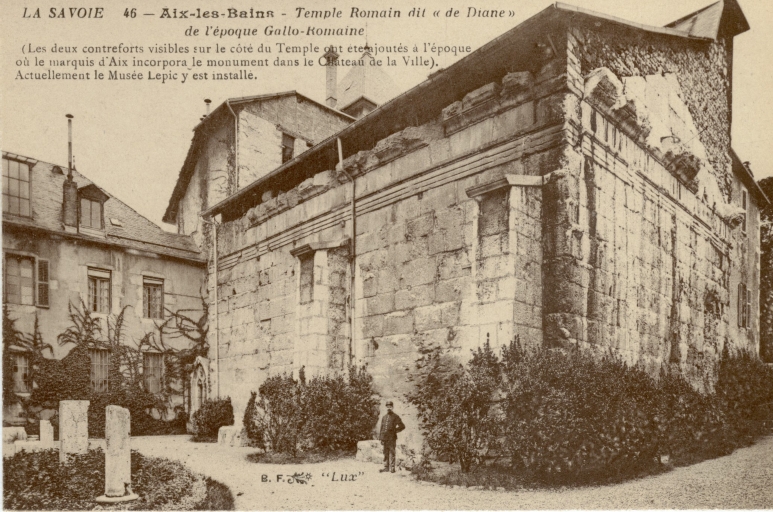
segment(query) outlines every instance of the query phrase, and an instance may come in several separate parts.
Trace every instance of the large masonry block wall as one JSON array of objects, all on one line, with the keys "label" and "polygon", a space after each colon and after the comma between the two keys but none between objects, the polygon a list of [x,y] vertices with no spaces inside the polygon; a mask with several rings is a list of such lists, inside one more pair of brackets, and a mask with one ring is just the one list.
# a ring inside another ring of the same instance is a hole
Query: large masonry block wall
[{"label": "large masonry block wall", "polygon": [[665,73],[674,73],[680,83],[689,112],[700,131],[699,137],[709,154],[709,160],[716,173],[721,188],[728,198],[732,179],[730,154],[730,144],[732,69],[732,39],[727,40],[720,38],[717,42],[693,41],[681,38],[665,38],[659,35],[627,30],[604,31],[578,27],[570,30],[569,37],[571,60],[579,63],[580,75],[585,76],[595,69],[607,67],[619,77],[641,76]]},{"label": "large masonry block wall", "polygon": [[[415,428],[418,424],[404,403],[404,393],[411,389],[408,379],[421,343],[441,344],[466,359],[470,350],[488,341],[494,348],[509,342],[515,334],[536,347],[542,343],[541,194],[541,176],[558,168],[563,157],[563,100],[560,63],[552,62],[538,72],[511,73],[502,80],[473,91],[446,109],[434,122],[398,132],[344,161],[345,169],[355,176],[357,219],[355,276],[355,338],[349,342],[348,309],[351,300],[348,247],[337,243],[350,237],[351,185],[339,171],[321,172],[293,189],[263,202],[236,221],[225,223],[219,232],[220,353],[221,395],[230,395],[239,418],[250,394],[270,374],[293,371],[304,365],[309,372],[338,371],[349,361],[368,365],[381,395],[395,400]],[[506,175],[531,177],[528,186],[506,180]],[[418,430],[405,437],[418,443]],[[502,211],[491,211],[490,202]]]},{"label": "large masonry block wall", "polygon": [[[604,352],[611,348],[631,364],[640,363],[655,377],[663,367],[678,367],[696,387],[710,389],[715,381],[717,360],[725,346],[758,350],[754,328],[737,329],[737,281],[742,278],[750,288],[758,289],[746,253],[756,234],[738,244],[739,229],[728,222],[728,213],[738,206],[738,190],[730,168],[728,88],[723,44],[691,43],[677,51],[654,37],[626,38],[624,33],[614,35],[572,30],[567,47],[569,86],[577,95],[566,104],[577,104],[570,134],[576,152],[568,152],[562,169],[547,178],[543,187],[545,282],[545,340],[554,345],[575,343]],[[651,125],[638,126],[649,106],[650,122],[663,124],[686,141],[695,140],[688,152],[708,155],[696,180],[666,165],[666,150],[654,153],[643,144]],[[605,82],[601,97],[584,98],[583,87],[602,74],[596,65],[609,66],[618,78],[654,74],[657,78]],[[665,92],[665,96],[647,93],[635,103],[622,101],[607,112],[622,90],[637,85],[644,91]],[[670,89],[668,78],[659,78],[665,71],[674,72],[678,84]],[[748,216],[756,218],[756,210],[750,206]],[[665,101],[666,111],[658,107]]]}]

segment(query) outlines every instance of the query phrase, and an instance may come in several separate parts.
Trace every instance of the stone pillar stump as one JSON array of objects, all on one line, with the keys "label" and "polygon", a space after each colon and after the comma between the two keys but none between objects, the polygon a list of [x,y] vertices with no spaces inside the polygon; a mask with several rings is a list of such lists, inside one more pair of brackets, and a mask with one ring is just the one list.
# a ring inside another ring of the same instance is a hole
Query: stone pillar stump
[{"label": "stone pillar stump", "polygon": [[130,410],[114,405],[108,405],[106,409],[106,417],[105,432],[106,440],[105,463],[105,495],[97,498],[97,502],[114,502],[131,501],[139,497],[131,491],[131,458],[130,435]]},{"label": "stone pillar stump", "polygon": [[88,450],[88,414],[89,400],[64,400],[59,402],[59,420],[60,444],[59,457],[61,463],[66,462],[68,454],[85,454]]}]

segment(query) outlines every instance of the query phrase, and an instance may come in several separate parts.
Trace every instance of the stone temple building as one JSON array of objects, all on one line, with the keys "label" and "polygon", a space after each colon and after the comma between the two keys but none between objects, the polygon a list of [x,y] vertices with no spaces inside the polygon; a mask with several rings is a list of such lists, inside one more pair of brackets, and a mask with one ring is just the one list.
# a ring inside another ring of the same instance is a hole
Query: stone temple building
[{"label": "stone temple building", "polygon": [[759,208],[769,202],[731,146],[734,38],[750,28],[736,0],[723,0],[663,27],[647,26],[556,3],[406,92],[372,109],[353,112],[357,120],[335,109],[335,77],[328,76],[328,107],[293,92],[226,101],[198,126],[164,220],[177,223],[181,234],[194,234],[209,253],[210,324],[213,328],[209,361],[201,361],[201,376],[210,378],[212,392],[231,397],[238,422],[250,395],[268,375],[305,369],[308,374],[342,371],[349,363],[367,366],[382,397],[394,400],[408,426],[405,444],[417,444],[416,421],[404,399],[420,342],[439,345],[464,357],[486,342],[497,348],[517,336],[528,347],[578,346],[613,353],[656,374],[663,366],[681,370],[697,388],[711,389],[722,348],[759,350]]}]

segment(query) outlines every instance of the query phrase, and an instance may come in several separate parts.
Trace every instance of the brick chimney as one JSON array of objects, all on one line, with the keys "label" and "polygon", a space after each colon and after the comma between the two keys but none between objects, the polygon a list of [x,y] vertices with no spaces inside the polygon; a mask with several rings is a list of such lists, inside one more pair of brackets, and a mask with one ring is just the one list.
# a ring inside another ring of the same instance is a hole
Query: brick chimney
[{"label": "brick chimney", "polygon": [[326,105],[332,108],[335,108],[337,104],[337,62],[339,55],[335,50],[335,47],[331,45],[323,56],[326,60]]},{"label": "brick chimney", "polygon": [[63,185],[63,221],[65,226],[65,230],[71,231],[68,227],[77,229],[78,221],[78,188],[76,183],[74,182],[72,173],[73,169],[72,142],[72,122],[73,116],[67,113],[68,125],[68,173]]}]

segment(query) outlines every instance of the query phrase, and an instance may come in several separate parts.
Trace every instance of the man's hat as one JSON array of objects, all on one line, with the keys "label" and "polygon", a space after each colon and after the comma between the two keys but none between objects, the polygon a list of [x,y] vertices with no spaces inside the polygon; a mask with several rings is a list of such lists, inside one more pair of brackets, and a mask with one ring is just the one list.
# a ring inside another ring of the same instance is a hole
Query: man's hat
[{"label": "man's hat", "polygon": [[386,402],[386,406],[393,406],[393,402],[390,400]]}]

